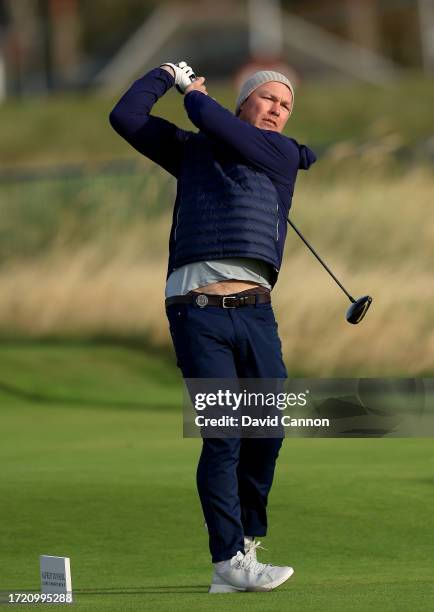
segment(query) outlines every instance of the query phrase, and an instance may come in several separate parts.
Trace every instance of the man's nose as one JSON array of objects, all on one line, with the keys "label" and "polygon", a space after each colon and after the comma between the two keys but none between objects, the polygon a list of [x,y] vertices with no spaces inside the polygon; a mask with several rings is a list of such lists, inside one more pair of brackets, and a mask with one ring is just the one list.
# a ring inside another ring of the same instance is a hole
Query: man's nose
[{"label": "man's nose", "polygon": [[272,114],[279,116],[280,116],[280,102],[276,101],[275,101],[272,106],[271,110]]}]

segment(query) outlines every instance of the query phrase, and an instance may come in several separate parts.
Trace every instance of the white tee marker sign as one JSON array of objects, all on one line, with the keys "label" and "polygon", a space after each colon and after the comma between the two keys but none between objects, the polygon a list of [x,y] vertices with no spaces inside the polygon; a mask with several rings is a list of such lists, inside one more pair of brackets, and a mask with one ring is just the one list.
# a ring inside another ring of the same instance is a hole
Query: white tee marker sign
[{"label": "white tee marker sign", "polygon": [[53,594],[57,593],[62,594],[72,594],[72,587],[70,565],[70,559],[67,557],[59,557],[55,556],[41,555],[40,560],[41,593],[48,593]]}]

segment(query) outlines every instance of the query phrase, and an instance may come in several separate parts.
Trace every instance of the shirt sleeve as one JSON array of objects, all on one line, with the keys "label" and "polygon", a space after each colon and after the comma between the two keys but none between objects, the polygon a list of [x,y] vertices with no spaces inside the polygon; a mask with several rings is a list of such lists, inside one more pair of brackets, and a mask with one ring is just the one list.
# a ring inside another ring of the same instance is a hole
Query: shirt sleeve
[{"label": "shirt sleeve", "polygon": [[300,168],[307,169],[316,159],[315,154],[307,147],[299,144],[294,140],[274,131],[260,129],[240,119],[209,96],[194,90],[186,94],[184,103],[188,115],[193,124],[209,136],[225,144],[241,155],[245,160],[261,169],[273,180],[286,183],[289,175],[295,172]]},{"label": "shirt sleeve", "polygon": [[174,78],[165,70],[156,68],[135,82],[122,97],[112,110],[109,117],[110,122],[115,131],[138,151],[162,167],[174,176],[178,177],[183,154],[184,143],[191,134],[168,121],[150,114],[152,108],[159,98],[163,96],[174,83]]}]

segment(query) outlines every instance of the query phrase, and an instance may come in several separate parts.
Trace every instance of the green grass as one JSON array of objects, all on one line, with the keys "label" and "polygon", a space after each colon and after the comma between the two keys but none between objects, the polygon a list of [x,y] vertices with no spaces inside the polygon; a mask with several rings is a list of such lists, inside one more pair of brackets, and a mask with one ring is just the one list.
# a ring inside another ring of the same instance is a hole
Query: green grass
[{"label": "green grass", "polygon": [[97,345],[86,342],[70,343],[66,349],[60,342],[45,343],[43,348],[35,343],[3,343],[0,353],[0,389],[9,395],[44,404],[56,405],[62,403],[80,406],[124,408],[141,410],[159,407],[176,408],[179,402],[179,382],[172,370],[173,364],[164,356],[148,352],[139,347]]},{"label": "green grass", "polygon": [[276,610],[431,610],[434,593],[433,443],[430,439],[287,440],[282,450],[269,507],[270,530],[262,560],[294,565],[296,572],[292,580],[274,593],[210,596],[206,593],[210,575],[207,541],[193,478],[200,442],[181,438],[181,411],[174,409],[181,394],[180,378],[173,363],[140,350],[120,346],[7,344],[0,348],[0,468],[0,591],[38,589],[38,554],[70,555],[77,609],[84,610],[215,610],[223,609]]},{"label": "green grass", "polygon": [[[392,134],[404,145],[410,146],[427,139],[433,131],[433,116],[431,110],[434,103],[434,86],[432,81],[416,73],[407,76],[382,88],[353,82],[320,84],[304,83],[297,89],[294,114],[288,124],[286,133],[313,146],[324,146],[335,142],[352,140],[356,142],[377,141]],[[80,95],[76,94],[8,101],[0,107],[2,134],[0,145],[0,160],[4,165],[66,162],[124,157],[134,158],[137,154],[115,134],[108,124],[108,114],[122,93],[111,99],[96,94]],[[192,129],[182,104],[182,98],[175,91],[171,91],[155,106],[155,112],[185,128]],[[209,93],[228,108],[233,109],[236,93],[234,89],[211,82],[207,85]]]}]

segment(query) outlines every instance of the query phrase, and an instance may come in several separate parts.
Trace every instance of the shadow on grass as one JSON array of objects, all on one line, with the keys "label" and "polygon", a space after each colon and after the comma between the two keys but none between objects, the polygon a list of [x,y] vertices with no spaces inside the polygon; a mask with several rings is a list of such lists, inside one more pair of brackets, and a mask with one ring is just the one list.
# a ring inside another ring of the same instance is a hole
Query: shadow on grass
[{"label": "shadow on grass", "polygon": [[[77,398],[65,397],[55,397],[33,392],[26,391],[17,387],[0,382],[0,392],[14,397],[20,399],[32,402],[58,406],[59,404],[66,405],[70,405],[85,406],[95,408],[120,408],[140,410],[155,408],[155,403],[147,403],[142,401],[138,402],[122,400],[120,401],[100,400],[76,397]],[[158,409],[173,409],[178,406],[166,405],[158,405]]]},{"label": "shadow on grass", "polygon": [[3,347],[8,345],[17,346],[47,346],[94,347],[102,346],[123,348],[153,355],[157,357],[171,365],[176,365],[173,353],[173,349],[169,346],[158,344],[154,342],[147,336],[143,334],[129,335],[95,334],[87,336],[68,336],[56,335],[23,337],[23,336],[4,333],[0,335],[0,340]]},{"label": "shadow on grass", "polygon": [[[180,387],[180,380],[173,352],[169,347],[157,346],[144,336],[116,336],[104,335],[88,337],[37,337],[29,338],[0,335],[0,340],[3,348],[10,347],[32,347],[91,348],[120,348],[139,353],[145,357],[151,356],[159,360],[160,366],[152,370],[152,382],[171,386]],[[83,405],[96,408],[121,408],[139,410],[155,408],[155,403],[125,399],[116,400],[91,398],[76,396],[58,396],[37,391],[24,389],[19,386],[0,380],[0,393],[25,401],[50,405],[61,405],[78,406]],[[178,407],[169,404],[158,406],[160,408],[169,409]]]},{"label": "shadow on grass", "polygon": [[174,585],[170,586],[167,585],[163,586],[150,586],[146,587],[140,586],[136,587],[114,588],[77,589],[73,591],[73,595],[131,595],[162,594],[185,594],[197,593],[199,594],[208,593],[209,585]]},{"label": "shadow on grass", "polygon": [[[106,588],[73,589],[73,597],[78,598],[86,595],[99,596],[151,595],[159,594],[163,595],[172,594],[208,594],[209,584],[205,585],[192,585],[150,586],[147,587],[141,586]],[[40,589],[34,588],[25,588],[21,587],[18,589],[9,589],[0,591],[0,603],[4,603],[8,601],[8,596],[12,593],[41,593]]]}]

